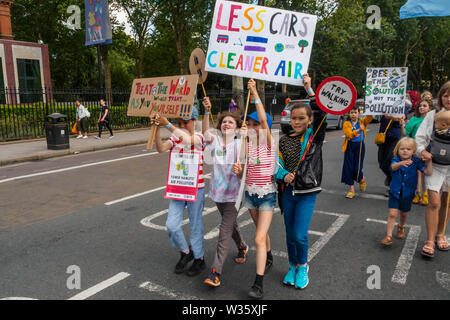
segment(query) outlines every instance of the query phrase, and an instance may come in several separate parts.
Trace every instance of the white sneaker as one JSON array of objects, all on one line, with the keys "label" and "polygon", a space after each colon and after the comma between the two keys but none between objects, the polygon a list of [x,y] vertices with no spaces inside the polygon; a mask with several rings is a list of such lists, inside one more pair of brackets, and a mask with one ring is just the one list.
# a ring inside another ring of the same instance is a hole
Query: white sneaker
[{"label": "white sneaker", "polygon": [[110,135],[109,139],[115,138],[114,137],[114,135]]},{"label": "white sneaker", "polygon": [[95,139],[101,139],[101,137],[97,136],[95,136]]},{"label": "white sneaker", "polygon": [[80,139],[84,136],[80,134],[81,135],[79,135],[75,138]]},{"label": "white sneaker", "polygon": [[83,136],[83,139],[87,139],[89,137],[87,136]]}]

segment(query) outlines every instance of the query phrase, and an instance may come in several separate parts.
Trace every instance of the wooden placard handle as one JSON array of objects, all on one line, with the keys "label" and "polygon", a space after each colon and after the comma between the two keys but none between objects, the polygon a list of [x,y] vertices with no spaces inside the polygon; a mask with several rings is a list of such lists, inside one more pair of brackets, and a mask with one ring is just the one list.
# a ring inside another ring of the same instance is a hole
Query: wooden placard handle
[{"label": "wooden placard handle", "polygon": [[157,126],[152,124],[150,134],[147,146],[147,150],[149,150],[153,149],[153,146],[156,134]]}]

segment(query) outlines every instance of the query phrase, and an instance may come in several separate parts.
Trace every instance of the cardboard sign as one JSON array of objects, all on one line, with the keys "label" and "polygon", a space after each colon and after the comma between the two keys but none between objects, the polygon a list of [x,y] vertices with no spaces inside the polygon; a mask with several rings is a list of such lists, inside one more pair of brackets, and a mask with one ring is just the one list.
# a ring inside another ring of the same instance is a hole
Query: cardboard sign
[{"label": "cardboard sign", "polygon": [[181,153],[177,152],[171,152],[170,155],[165,197],[167,199],[171,199],[195,202],[197,198],[198,178],[201,154],[197,152],[190,153],[186,152]]},{"label": "cardboard sign", "polygon": [[206,71],[289,84],[303,86],[302,75],[308,70],[317,20],[317,16],[306,14],[242,3],[219,0],[216,3],[206,60]]},{"label": "cardboard sign", "polygon": [[316,97],[316,101],[319,107],[325,112],[335,115],[342,115],[347,113],[354,107],[357,97],[357,91],[353,84],[345,78],[341,77],[330,77],[322,82],[317,89]]},{"label": "cardboard sign", "polygon": [[189,62],[190,73],[193,74],[199,74],[199,80],[200,84],[204,84],[207,78],[208,74],[205,70],[206,57],[205,54],[202,49],[198,48],[195,48],[191,54]]},{"label": "cardboard sign", "polygon": [[150,116],[151,112],[156,112],[167,118],[187,118],[191,116],[198,82],[198,75],[183,75],[179,76],[157,78],[135,79],[133,83],[127,114],[128,116],[145,117]]},{"label": "cardboard sign", "polygon": [[367,68],[366,88],[365,97],[365,115],[378,115],[387,114],[397,116],[405,114],[405,105],[408,69],[407,67],[400,67],[396,68]]}]

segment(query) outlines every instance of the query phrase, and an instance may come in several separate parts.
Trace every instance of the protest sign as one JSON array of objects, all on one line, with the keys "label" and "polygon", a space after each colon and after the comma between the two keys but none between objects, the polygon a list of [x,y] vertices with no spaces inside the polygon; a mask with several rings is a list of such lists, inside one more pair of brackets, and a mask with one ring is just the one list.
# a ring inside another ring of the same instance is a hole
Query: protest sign
[{"label": "protest sign", "polygon": [[198,75],[183,75],[170,77],[138,79],[134,80],[130,97],[127,115],[139,117],[149,117],[151,112],[157,113],[167,118],[185,118],[190,117],[192,113],[194,100],[197,89]]},{"label": "protest sign", "polygon": [[325,79],[319,86],[317,89],[316,97],[316,101],[319,107],[325,112],[335,115],[342,115],[349,112],[355,104],[357,96],[357,91],[353,84],[345,78],[336,76]]},{"label": "protest sign", "polygon": [[317,16],[313,15],[242,3],[219,0],[216,3],[206,60],[206,70],[212,72],[302,86],[303,75],[308,70],[317,20]]},{"label": "protest sign", "polygon": [[387,114],[396,116],[404,114],[406,94],[408,69],[407,67],[400,67],[396,68],[367,68],[367,72],[365,98],[365,115],[378,115]]},{"label": "protest sign", "polygon": [[168,174],[167,179],[165,198],[167,199],[171,199],[195,202],[197,197],[198,180],[198,176],[200,164],[200,153],[196,152],[191,153],[183,152],[182,153],[174,151],[170,153]]}]

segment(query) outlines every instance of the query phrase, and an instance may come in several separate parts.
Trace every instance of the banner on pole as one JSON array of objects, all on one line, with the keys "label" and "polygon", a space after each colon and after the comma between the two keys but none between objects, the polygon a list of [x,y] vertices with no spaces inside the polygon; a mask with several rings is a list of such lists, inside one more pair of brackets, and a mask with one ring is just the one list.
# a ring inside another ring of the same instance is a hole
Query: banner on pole
[{"label": "banner on pole", "polygon": [[219,0],[216,3],[206,60],[206,71],[257,79],[300,86],[303,85],[303,74],[307,72],[309,66],[317,20],[317,16],[313,15],[242,3]]},{"label": "banner on pole", "polygon": [[365,98],[365,115],[378,115],[387,114],[396,116],[405,114],[405,103],[407,87],[407,83],[408,67],[399,67],[397,68],[367,68],[367,72]]},{"label": "banner on pole", "polygon": [[86,41],[85,45],[88,46],[108,44],[112,44],[112,32],[110,19],[109,8],[108,0],[85,0],[85,8],[86,30]]}]

